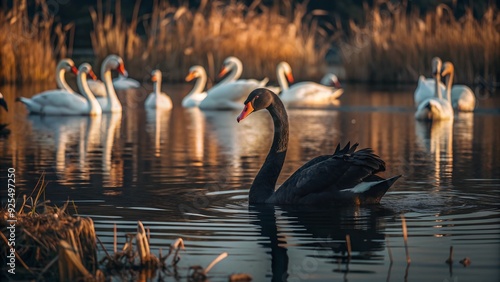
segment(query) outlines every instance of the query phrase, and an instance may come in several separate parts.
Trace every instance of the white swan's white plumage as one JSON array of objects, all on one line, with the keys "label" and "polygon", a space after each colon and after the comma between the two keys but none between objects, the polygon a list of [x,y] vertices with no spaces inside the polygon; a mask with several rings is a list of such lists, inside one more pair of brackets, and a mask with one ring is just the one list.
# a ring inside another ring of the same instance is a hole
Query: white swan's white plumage
[{"label": "white swan's white plumage", "polygon": [[219,77],[229,74],[220,82],[207,91],[207,97],[199,104],[199,108],[205,110],[230,110],[243,108],[243,102],[251,91],[257,88],[264,87],[268,81],[268,77],[260,81],[253,79],[237,79],[241,76],[242,70],[242,64],[240,60],[235,57],[229,57],[225,59],[222,70],[219,74]]},{"label": "white swan's white plumage", "polygon": [[113,79],[113,84],[115,89],[118,90],[125,90],[133,88],[138,88],[141,86],[140,82],[134,79],[128,77],[128,73],[126,72],[125,71],[125,75],[119,74],[118,77]]},{"label": "white swan's white plumage", "polygon": [[343,94],[343,89],[339,89],[334,87],[330,87],[313,82],[299,82],[289,87],[289,82],[293,82],[292,70],[290,66],[287,62],[280,62],[277,67],[277,78],[281,88],[281,92],[280,97],[285,105],[326,105],[334,103],[335,100]]},{"label": "white swan's white plumage", "polygon": [[30,99],[28,98],[20,97],[18,100],[25,104],[31,114],[52,115],[100,115],[102,111],[100,106],[96,99],[88,87],[87,80],[87,74],[94,78],[96,77],[89,64],[85,63],[79,67],[77,81],[79,89],[83,96],[63,90],[49,90],[36,95]]},{"label": "white swan's white plumage", "polygon": [[104,98],[107,96],[106,91],[106,87],[104,83],[100,80],[90,80],[88,84],[90,89],[96,98]]},{"label": "white swan's white plumage", "polygon": [[338,88],[341,88],[341,85],[338,78],[335,74],[331,73],[326,73],[320,81],[320,84],[327,86]]},{"label": "white swan's white plumage", "polygon": [[446,88],[446,92],[448,96],[451,96],[451,103],[453,108],[459,111],[464,112],[470,112],[474,111],[476,101],[474,93],[468,86],[464,85],[453,85],[454,71],[454,65],[450,62],[445,62],[442,68],[441,75],[445,78]]},{"label": "white swan's white plumage", "polygon": [[112,54],[107,56],[104,60],[101,66],[101,73],[104,84],[106,94],[103,96],[96,96],[98,101],[101,106],[103,113],[118,112],[122,112],[122,107],[120,102],[116,94],[112,81],[112,77],[111,70],[117,70],[119,74],[126,75],[126,72],[122,58],[116,55]]},{"label": "white swan's white plumage", "polygon": [[434,58],[432,62],[436,61],[436,70],[433,74],[435,78],[435,89],[434,96],[424,100],[418,105],[417,110],[414,117],[418,120],[448,120],[453,119],[454,115],[453,109],[450,102],[451,97],[443,98],[442,96],[440,84],[440,79],[441,61]]},{"label": "white swan's white plumage", "polygon": [[149,94],[146,100],[144,105],[146,109],[168,110],[172,109],[172,101],[170,97],[165,93],[161,92],[161,88],[162,74],[160,70],[155,70],[151,73],[153,84],[153,92]]},{"label": "white swan's white plumage", "polygon": [[78,70],[75,65],[73,60],[68,58],[64,58],[66,59],[61,59],[58,63],[56,69],[56,82],[59,89],[67,91],[72,93],[76,93],[67,83],[65,77],[65,73],[67,72],[71,72],[76,75],[78,74]]},{"label": "white swan's white plumage", "polygon": [[183,99],[181,105],[186,108],[198,107],[201,102],[207,97],[207,93],[204,89],[206,85],[207,77],[205,69],[199,65],[195,65],[190,68],[188,74],[185,79],[188,82],[196,78],[196,82],[193,88]]},{"label": "white swan's white plumage", "polygon": [[[435,77],[430,78],[426,78],[422,75],[418,78],[417,87],[414,92],[414,103],[417,108],[423,101],[433,97],[435,97]],[[432,61],[432,72],[433,76],[441,70],[436,69],[438,64],[442,64],[440,59],[438,57],[434,57]],[[446,89],[445,85],[441,82],[439,84],[441,92],[444,93]]]}]

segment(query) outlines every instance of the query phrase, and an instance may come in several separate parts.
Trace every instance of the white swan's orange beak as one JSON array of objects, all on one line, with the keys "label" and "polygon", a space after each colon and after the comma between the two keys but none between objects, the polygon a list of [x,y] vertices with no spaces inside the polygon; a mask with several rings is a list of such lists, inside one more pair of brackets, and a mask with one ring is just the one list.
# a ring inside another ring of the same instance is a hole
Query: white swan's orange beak
[{"label": "white swan's orange beak", "polygon": [[88,74],[95,82],[97,79],[97,77],[93,71],[94,70],[90,70]]},{"label": "white swan's orange beak", "polygon": [[196,78],[195,72],[191,72],[186,76],[185,80],[188,82],[189,82]]},{"label": "white swan's orange beak", "polygon": [[228,68],[225,66],[223,66],[219,74],[218,73],[218,78],[221,78],[229,72],[229,68]]},{"label": "white swan's orange beak", "polygon": [[154,74],[151,78],[152,83],[153,82],[157,82],[157,78]]},{"label": "white swan's orange beak", "polygon": [[286,77],[289,83],[293,83],[294,81],[294,80],[293,76],[291,72],[287,72],[286,75]]},{"label": "white swan's orange beak", "polygon": [[238,123],[245,118],[251,113],[255,110],[254,109],[251,103],[252,102],[247,102],[244,108],[240,114],[237,118],[237,121]]},{"label": "white swan's orange beak", "polygon": [[127,76],[127,71],[125,69],[124,64],[119,64],[118,69],[117,67],[117,71],[121,74],[125,76]]},{"label": "white swan's orange beak", "polygon": [[76,75],[78,74],[78,68],[77,70],[76,66],[71,66],[71,72]]}]

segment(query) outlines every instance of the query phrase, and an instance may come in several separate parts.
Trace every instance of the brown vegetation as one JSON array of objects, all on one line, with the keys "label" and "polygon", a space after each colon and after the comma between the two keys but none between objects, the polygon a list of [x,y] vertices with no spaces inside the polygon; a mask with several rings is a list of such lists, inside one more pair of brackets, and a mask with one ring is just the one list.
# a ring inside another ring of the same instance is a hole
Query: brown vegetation
[{"label": "brown vegetation", "polygon": [[[121,16],[120,1],[116,1],[115,14],[103,14],[102,4],[98,4],[97,11],[91,11],[94,27],[91,36],[93,47],[98,60],[102,60],[108,53],[116,53],[123,57],[132,76],[142,77],[152,69],[159,68],[166,74],[168,80],[183,80],[190,66],[198,64],[203,65],[212,79],[225,57],[232,55],[240,58],[244,65],[243,77],[262,78],[267,76],[274,79],[276,66],[282,60],[288,61],[294,69],[294,75],[302,79],[317,78],[324,73],[324,58],[329,47],[327,35],[319,28],[311,15],[306,12],[306,4],[294,4],[291,0],[283,1],[271,7],[262,6],[261,1],[256,0],[249,6],[233,1],[226,5],[218,1],[203,1],[198,9],[192,10],[187,6],[175,7],[164,1],[155,1],[152,14],[138,18],[139,0],[136,4],[131,22],[127,24]],[[138,35],[137,28],[140,23],[145,25],[146,34],[144,38]]]},{"label": "brown vegetation", "polygon": [[439,5],[435,10],[421,17],[416,10],[407,15],[405,5],[391,6],[389,1],[386,7],[376,6],[371,10],[366,9],[367,18],[365,26],[360,26],[350,21],[350,37],[340,45],[343,57],[347,78],[351,80],[377,82],[415,82],[420,74],[430,77],[430,64],[432,57],[439,56],[444,61],[452,61],[456,68],[456,82],[472,84],[477,75],[490,79],[500,81],[500,74],[497,69],[500,64],[500,17],[495,7],[491,6],[485,12],[481,19],[475,19],[472,10],[468,9],[463,17],[456,19],[451,9],[445,5]]},{"label": "brown vegetation", "polygon": [[26,1],[13,1],[13,8],[8,11],[0,11],[0,82],[12,83],[16,82],[20,83],[40,81],[45,81],[49,79],[54,79],[54,70],[58,59],[62,57],[66,56],[66,35],[68,30],[71,29],[72,25],[63,26],[55,23],[54,17],[50,14],[48,5],[45,0],[36,1],[35,8],[36,14],[32,17],[29,16]]}]

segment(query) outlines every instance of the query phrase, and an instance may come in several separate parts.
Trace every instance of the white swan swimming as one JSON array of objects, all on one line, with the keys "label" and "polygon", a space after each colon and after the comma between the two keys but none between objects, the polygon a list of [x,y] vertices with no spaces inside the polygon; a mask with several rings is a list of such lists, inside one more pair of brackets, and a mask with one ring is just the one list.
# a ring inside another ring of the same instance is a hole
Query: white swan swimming
[{"label": "white swan swimming", "polygon": [[340,81],[336,75],[332,73],[326,73],[320,81],[320,84],[327,86],[334,87],[340,89],[341,87]]},{"label": "white swan swimming", "polygon": [[[119,73],[117,78],[112,78],[112,83],[115,90],[125,90],[133,88],[138,88],[142,85],[136,80],[128,77],[128,72],[124,70],[123,74]],[[101,99],[107,96],[106,90],[106,86],[104,82],[100,80],[94,81],[89,81],[89,87],[90,89],[96,97],[96,98]]]},{"label": "white swan swimming", "polygon": [[207,97],[199,103],[199,108],[205,110],[226,110],[241,109],[243,106],[243,102],[251,91],[257,88],[264,87],[268,81],[267,77],[261,81],[253,79],[237,79],[241,76],[242,70],[242,64],[240,60],[232,56],[225,59],[222,70],[219,74],[219,78],[229,73],[222,81],[208,90],[207,91]]},{"label": "white swan swimming", "polygon": [[278,82],[282,90],[279,97],[286,105],[326,105],[334,103],[335,100],[343,94],[343,89],[339,89],[335,87],[330,87],[313,82],[299,82],[289,87],[289,82],[293,82],[292,70],[290,66],[287,62],[280,62],[277,67],[277,76]]},{"label": "white swan swimming", "polygon": [[65,77],[65,73],[70,71],[74,74],[76,75],[78,74],[78,70],[75,65],[73,60],[68,58],[64,58],[66,59],[61,59],[58,63],[56,69],[56,82],[59,89],[64,90],[65,90],[72,93],[76,93],[67,83]]},{"label": "white swan swimming", "polygon": [[133,88],[138,88],[142,85],[141,84],[140,82],[134,79],[128,77],[128,73],[126,72],[125,71],[125,75],[121,74],[118,75],[118,77],[113,79],[113,85],[116,90],[125,90]]},{"label": "white swan swimming", "polygon": [[432,72],[435,78],[435,92],[434,96],[426,99],[419,104],[416,112],[414,117],[418,120],[448,120],[454,118],[454,114],[453,109],[450,102],[451,97],[443,98],[440,85],[440,79],[441,61],[433,59],[436,63],[435,71]]},{"label": "white swan swimming", "polygon": [[25,105],[31,114],[50,115],[100,115],[102,111],[100,106],[96,99],[90,90],[87,83],[87,75],[91,76],[93,79],[97,79],[90,65],[84,62],[79,68],[77,79],[77,82],[79,89],[83,96],[63,90],[49,90],[36,95],[30,99],[22,97],[18,98],[18,100],[25,104]]},{"label": "white swan swimming", "polygon": [[162,74],[160,70],[153,70],[151,74],[152,78],[151,79],[153,83],[153,90],[146,99],[144,105],[146,109],[168,110],[172,109],[172,101],[170,97],[165,93],[161,91]]},{"label": "white swan swimming", "polygon": [[196,78],[196,82],[193,88],[183,99],[181,105],[186,108],[198,107],[201,102],[207,97],[207,93],[204,89],[206,85],[207,77],[206,71],[203,67],[199,65],[195,65],[190,68],[188,74],[185,79],[188,82]]},{"label": "white swan swimming", "polygon": [[464,85],[453,85],[454,71],[454,65],[450,62],[445,62],[442,68],[441,75],[445,78],[447,96],[451,96],[451,103],[453,108],[459,111],[464,112],[470,112],[474,111],[476,101],[474,93],[468,86]]},{"label": "white swan swimming", "polygon": [[[435,79],[434,75],[436,72],[440,72],[440,70],[436,69],[437,65],[442,65],[441,59],[438,57],[434,57],[431,63],[432,67],[432,71],[433,77],[431,78],[425,78],[423,75],[419,76],[417,87],[414,92],[414,101],[416,108],[425,100],[429,98],[435,97]],[[446,92],[446,86],[441,82],[439,84],[442,92]]]},{"label": "white swan swimming", "polygon": [[98,101],[101,106],[103,113],[118,112],[122,112],[122,107],[120,102],[116,94],[112,81],[112,76],[111,71],[115,69],[122,75],[126,75],[126,72],[122,58],[116,55],[112,54],[106,57],[103,62],[101,66],[101,73],[103,80],[106,92],[106,96],[96,96]]}]

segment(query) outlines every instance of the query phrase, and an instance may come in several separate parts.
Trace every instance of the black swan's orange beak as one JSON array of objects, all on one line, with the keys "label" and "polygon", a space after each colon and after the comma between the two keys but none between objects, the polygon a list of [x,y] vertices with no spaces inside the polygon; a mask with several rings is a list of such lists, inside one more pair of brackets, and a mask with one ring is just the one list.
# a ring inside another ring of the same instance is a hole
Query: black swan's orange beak
[{"label": "black swan's orange beak", "polygon": [[247,102],[249,103],[246,103],[244,108],[243,110],[237,118],[237,121],[238,123],[245,118],[251,113],[255,110],[254,109],[251,103],[252,102]]}]

